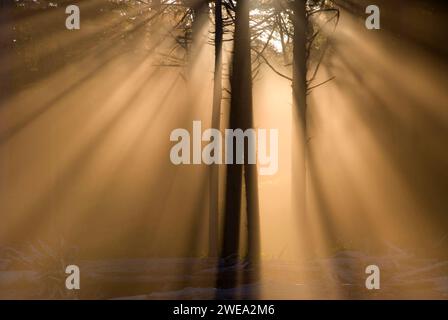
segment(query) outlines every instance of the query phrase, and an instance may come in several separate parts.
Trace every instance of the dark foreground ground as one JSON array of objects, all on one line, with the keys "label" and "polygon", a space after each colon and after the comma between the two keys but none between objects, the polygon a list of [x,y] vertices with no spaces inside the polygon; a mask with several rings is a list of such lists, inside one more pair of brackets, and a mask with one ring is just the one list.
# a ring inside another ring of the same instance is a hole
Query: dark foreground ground
[{"label": "dark foreground ground", "polygon": [[[369,256],[357,251],[342,251],[330,258],[313,260],[306,263],[288,261],[262,261],[261,279],[248,283],[243,283],[234,288],[218,289],[215,284],[217,272],[216,260],[204,258],[164,258],[116,260],[84,261],[79,265],[81,270],[81,289],[75,294],[65,289],[65,275],[61,263],[52,263],[50,259],[27,257],[28,260],[38,262],[34,268],[18,270],[9,268],[12,263],[17,264],[17,260],[0,259],[0,298],[5,299],[151,299],[250,299],[254,298],[267,299],[448,299],[448,261],[428,259],[419,259],[403,252],[382,256]],[[365,287],[365,267],[375,262],[381,269],[381,289],[369,291]],[[243,262],[239,262],[231,266],[218,268],[221,276],[235,272],[252,272],[254,268]]]}]

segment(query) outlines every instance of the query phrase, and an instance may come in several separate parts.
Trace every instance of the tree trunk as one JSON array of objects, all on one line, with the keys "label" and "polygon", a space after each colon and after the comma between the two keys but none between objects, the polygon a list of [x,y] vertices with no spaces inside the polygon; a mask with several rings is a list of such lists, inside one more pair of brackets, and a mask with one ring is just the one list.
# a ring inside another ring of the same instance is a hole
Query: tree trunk
[{"label": "tree trunk", "polygon": [[[249,1],[237,1],[236,14],[231,80],[231,98],[229,128],[234,129],[240,128],[244,131],[253,127],[252,85],[251,70],[251,59],[249,17]],[[240,235],[240,215],[243,165],[235,164],[236,148],[234,143],[234,164],[227,166],[226,199],[223,246],[222,255],[226,257],[238,254]],[[245,142],[244,151],[244,178],[246,190],[246,196],[248,228],[247,232],[248,238],[248,257],[253,261],[259,256],[259,223],[257,171],[255,164],[248,164],[248,146]]]},{"label": "tree trunk", "polygon": [[307,31],[306,0],[296,0],[291,4],[293,13],[293,26],[294,30],[293,39],[293,76],[292,89],[293,97],[292,120],[292,144],[291,148],[292,152],[291,174],[292,204],[291,202],[293,213],[297,216],[299,235],[299,246],[298,250],[301,258],[305,259],[309,258],[310,248],[306,246],[310,238],[308,233],[309,223],[307,215],[307,148],[307,103],[306,99],[307,51]]},{"label": "tree trunk", "polygon": [[[215,50],[214,73],[213,107],[212,112],[211,127],[220,130],[221,101],[222,97],[222,52],[223,32],[222,9],[222,0],[215,0]],[[209,256],[216,257],[218,253],[219,230],[218,226],[219,216],[219,207],[218,203],[219,199],[219,164],[213,164],[210,169],[210,181],[209,216]]]},{"label": "tree trunk", "polygon": [[292,3],[294,32],[293,39],[293,80],[292,84],[293,100],[293,128],[295,129],[293,143],[298,143],[292,147],[292,180],[293,208],[299,214],[305,216],[306,212],[306,169],[307,147],[307,113],[306,92],[307,56],[306,58],[307,29],[306,6],[306,0],[296,0]]}]

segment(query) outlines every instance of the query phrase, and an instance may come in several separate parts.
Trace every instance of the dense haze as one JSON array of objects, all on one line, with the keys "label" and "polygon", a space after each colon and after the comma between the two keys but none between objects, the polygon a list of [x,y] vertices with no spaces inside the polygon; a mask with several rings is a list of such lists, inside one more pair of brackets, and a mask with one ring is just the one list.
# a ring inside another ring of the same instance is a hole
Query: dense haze
[{"label": "dense haze", "polygon": [[[192,131],[192,120],[200,120],[209,128],[212,114],[214,69],[213,18],[204,17],[188,50],[172,49],[184,31],[177,29],[167,32],[182,15],[170,9],[157,17],[140,2],[88,0],[78,2],[81,10],[81,30],[70,31],[65,28],[65,3],[17,1],[18,7],[4,2],[0,16],[0,248],[22,248],[41,242],[64,252],[75,252],[79,260],[157,257],[206,257],[208,252],[209,167],[205,165],[175,166],[170,161],[170,132],[178,127]],[[448,243],[448,152],[445,144],[448,133],[448,48],[446,40],[446,7],[430,1],[375,1],[381,9],[381,30],[367,30],[364,25],[367,1],[339,0],[334,3],[340,11],[339,23],[328,25],[323,32],[323,45],[328,46],[316,77],[317,83],[333,79],[308,94],[308,145],[306,215],[293,208],[297,193],[291,180],[294,164],[292,151],[299,138],[295,134],[291,82],[275,73],[266,63],[262,63],[253,82],[254,128],[279,128],[279,170],[274,176],[258,176],[262,276],[264,260],[300,261],[315,257],[326,258],[346,249],[380,256],[396,249],[424,258],[446,258]],[[227,128],[230,99],[229,84],[232,44],[231,26],[226,29],[223,55],[223,91],[221,128]],[[291,65],[283,60],[280,43],[273,40],[267,56],[278,72],[291,75]],[[219,191],[220,229],[224,218],[226,167],[221,165]],[[243,217],[241,229],[247,225]]]}]

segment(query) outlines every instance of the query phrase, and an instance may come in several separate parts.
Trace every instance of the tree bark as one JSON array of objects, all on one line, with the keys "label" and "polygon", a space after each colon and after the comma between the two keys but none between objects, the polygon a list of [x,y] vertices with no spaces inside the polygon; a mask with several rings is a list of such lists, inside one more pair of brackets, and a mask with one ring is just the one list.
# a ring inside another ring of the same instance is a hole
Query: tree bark
[{"label": "tree bark", "polygon": [[[223,32],[222,9],[222,0],[215,0],[215,40],[214,38],[215,46],[214,75],[213,106],[211,123],[211,127],[220,130],[220,121],[222,92],[222,54]],[[219,217],[219,164],[213,164],[210,169],[210,179],[209,216],[209,256],[214,257],[218,256],[219,229],[218,225]]]},{"label": "tree bark", "polygon": [[[244,166],[244,177],[246,189],[246,195],[248,230],[248,255],[251,260],[255,260],[259,254],[259,227],[257,170],[255,164],[248,164],[248,146],[245,142],[244,151],[244,164],[235,164],[236,148],[234,143],[234,164],[227,166],[226,201],[222,255],[226,257],[233,255],[238,255],[240,238],[239,230],[241,218],[240,214],[243,171]],[[236,14],[231,80],[231,100],[229,122],[229,129],[235,129],[239,128],[244,131],[253,127],[252,85],[251,70],[251,59],[249,17],[249,1],[237,1]]]},{"label": "tree bark", "polygon": [[293,128],[295,128],[295,138],[292,143],[298,142],[298,145],[293,146],[292,165],[292,169],[293,173],[292,177],[293,195],[293,209],[304,215],[306,211],[306,169],[307,147],[307,114],[306,89],[307,59],[306,55],[307,33],[306,0],[296,0],[292,3],[294,32],[293,37],[293,80],[292,84],[293,100]]}]

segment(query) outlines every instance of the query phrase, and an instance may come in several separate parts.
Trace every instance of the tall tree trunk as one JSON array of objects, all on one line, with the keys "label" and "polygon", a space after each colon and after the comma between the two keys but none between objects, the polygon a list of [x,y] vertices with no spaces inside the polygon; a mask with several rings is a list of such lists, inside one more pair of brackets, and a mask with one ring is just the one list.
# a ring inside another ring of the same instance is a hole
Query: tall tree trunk
[{"label": "tall tree trunk", "polygon": [[[234,129],[240,128],[244,131],[253,127],[252,85],[251,70],[251,59],[249,17],[249,1],[237,1],[235,27],[231,82],[231,98],[229,128]],[[240,215],[243,165],[236,163],[236,144],[233,145],[234,164],[227,166],[226,201],[222,256],[238,255],[240,236],[239,232],[241,219]],[[257,171],[255,164],[248,164],[248,145],[245,141],[244,152],[244,178],[246,190],[247,219],[248,223],[248,256],[252,261],[258,258],[259,252],[259,221]]]},{"label": "tall tree trunk", "polygon": [[309,240],[308,228],[307,205],[306,201],[307,197],[307,129],[307,107],[306,94],[307,90],[306,86],[307,64],[307,31],[306,0],[295,0],[291,3],[293,14],[293,26],[294,30],[293,39],[293,76],[292,89],[293,97],[292,120],[292,130],[293,135],[291,148],[292,152],[291,174],[292,202],[292,210],[298,219],[299,239],[299,250],[300,256],[304,259],[308,259],[310,248],[305,245]]},{"label": "tall tree trunk", "polygon": [[[222,97],[222,54],[223,32],[222,7],[222,0],[215,0],[215,50],[214,73],[213,107],[212,112],[211,127],[220,130],[221,101]],[[219,199],[219,164],[213,164],[210,169],[210,181],[209,216],[209,256],[216,257],[218,253],[219,230],[218,226],[219,216],[219,207],[218,203]]]},{"label": "tall tree trunk", "polygon": [[307,33],[306,0],[296,0],[292,2],[294,35],[293,36],[293,80],[292,84],[293,100],[293,127],[295,130],[295,138],[292,143],[299,143],[293,146],[292,163],[292,167],[293,205],[293,209],[298,211],[297,213],[305,217],[306,211],[306,175],[307,141],[307,113],[306,90],[307,59],[306,55]]}]

